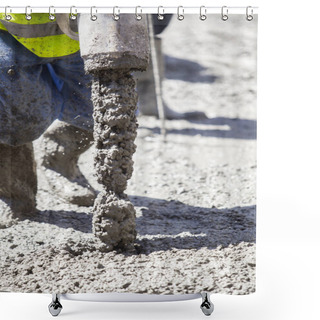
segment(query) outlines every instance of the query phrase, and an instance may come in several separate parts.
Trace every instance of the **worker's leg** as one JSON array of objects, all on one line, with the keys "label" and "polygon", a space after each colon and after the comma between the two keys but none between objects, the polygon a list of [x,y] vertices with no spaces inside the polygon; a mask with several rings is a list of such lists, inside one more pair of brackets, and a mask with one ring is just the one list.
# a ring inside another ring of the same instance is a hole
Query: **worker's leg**
[{"label": "worker's leg", "polygon": [[0,144],[0,154],[1,158],[0,165],[0,228],[8,227],[14,223],[19,219],[28,218],[32,218],[36,212],[36,196],[37,186],[36,167],[34,159],[32,142],[19,146],[14,147],[8,145]]},{"label": "worker's leg", "polygon": [[40,136],[58,115],[60,110],[54,109],[53,105],[61,107],[62,98],[59,102],[59,96],[55,94],[47,80],[49,74],[47,68],[41,64],[42,60],[26,49],[8,33],[0,31],[0,227],[9,226],[19,218],[28,218],[36,213],[36,203],[35,199],[37,187],[37,180],[33,152],[32,141]]},{"label": "worker's leg", "polygon": [[77,164],[80,156],[85,151],[91,146],[92,138],[92,132],[81,129],[64,122],[56,120],[43,135],[41,139],[40,148],[41,155],[39,163],[46,178],[48,183],[54,192],[60,197],[71,203],[84,206],[89,206],[93,204],[96,194],[94,190],[81,172]]},{"label": "worker's leg", "polygon": [[77,163],[80,155],[88,149],[93,141],[92,128],[92,108],[90,96],[90,84],[91,78],[84,74],[83,62],[79,55],[75,55],[70,57],[55,61],[52,66],[54,72],[53,77],[57,77],[63,84],[60,91],[64,99],[63,109],[59,117],[60,121],[56,121],[50,126],[41,139],[40,148],[41,155],[39,163],[49,184],[56,194],[67,201],[78,205],[89,206],[93,204],[96,194],[94,190],[79,169]]},{"label": "worker's leg", "polygon": [[40,64],[44,61],[35,55],[24,47],[8,33],[4,31],[0,31],[0,143],[15,146],[24,144],[33,141],[39,137],[59,115],[63,101],[61,96],[53,85],[49,72],[45,64]]}]

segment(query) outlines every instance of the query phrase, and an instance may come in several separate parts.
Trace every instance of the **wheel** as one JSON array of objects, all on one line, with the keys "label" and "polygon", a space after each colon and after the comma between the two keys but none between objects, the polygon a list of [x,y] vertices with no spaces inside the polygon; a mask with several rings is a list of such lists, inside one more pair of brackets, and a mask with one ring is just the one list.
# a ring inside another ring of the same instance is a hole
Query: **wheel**
[{"label": "wheel", "polygon": [[58,316],[63,308],[59,300],[59,295],[55,294],[53,294],[52,297],[52,301],[49,305],[48,307],[49,311],[52,316]]},{"label": "wheel", "polygon": [[214,309],[214,305],[213,304],[210,300],[210,297],[208,293],[201,293],[202,299],[202,303],[200,307],[202,311],[206,316],[210,316],[212,313]]}]

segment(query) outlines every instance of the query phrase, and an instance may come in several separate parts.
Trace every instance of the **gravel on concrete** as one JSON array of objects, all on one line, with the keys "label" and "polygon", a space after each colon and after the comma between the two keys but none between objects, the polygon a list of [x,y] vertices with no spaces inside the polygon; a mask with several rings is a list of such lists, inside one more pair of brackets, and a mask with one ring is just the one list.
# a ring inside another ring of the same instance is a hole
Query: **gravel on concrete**
[{"label": "gravel on concrete", "polygon": [[[166,66],[166,77],[163,84],[164,99],[171,108],[181,112],[195,110],[206,112],[208,119],[201,121],[173,120],[166,122],[167,136],[165,143],[160,134],[160,121],[154,117],[138,116],[139,127],[136,141],[137,150],[134,156],[134,173],[128,184],[127,193],[136,210],[137,238],[133,250],[105,252],[103,243],[92,234],[92,208],[68,204],[49,191],[39,171],[37,200],[39,212],[37,219],[22,221],[9,228],[0,230],[0,291],[33,292],[45,293],[124,292],[166,294],[197,293],[201,291],[231,294],[247,294],[255,291],[256,183],[256,19],[249,23],[243,16],[233,16],[225,23],[217,16],[211,16],[204,22],[197,16],[188,16],[181,22],[174,19],[162,35]],[[93,157],[94,151],[92,147],[80,157],[80,168],[93,186],[99,189],[94,172]]]}]

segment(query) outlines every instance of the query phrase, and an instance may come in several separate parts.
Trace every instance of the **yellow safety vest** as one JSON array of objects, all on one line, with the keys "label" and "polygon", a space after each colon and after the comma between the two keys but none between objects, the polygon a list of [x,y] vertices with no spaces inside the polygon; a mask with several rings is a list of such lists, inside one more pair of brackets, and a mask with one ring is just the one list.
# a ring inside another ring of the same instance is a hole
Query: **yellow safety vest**
[{"label": "yellow safety vest", "polygon": [[62,32],[55,20],[51,21],[49,18],[49,14],[43,13],[32,13],[32,20],[27,20],[24,14],[10,14],[12,18],[10,20],[6,20],[4,13],[0,13],[0,30],[8,31],[12,36],[24,46],[39,57],[46,58],[56,58],[70,55],[79,51],[79,41],[72,39]]}]

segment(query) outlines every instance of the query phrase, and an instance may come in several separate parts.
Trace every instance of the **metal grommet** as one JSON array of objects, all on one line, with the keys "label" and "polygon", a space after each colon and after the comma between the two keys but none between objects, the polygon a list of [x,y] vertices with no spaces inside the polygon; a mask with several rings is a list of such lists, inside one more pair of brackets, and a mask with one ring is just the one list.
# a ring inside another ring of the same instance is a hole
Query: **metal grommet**
[{"label": "metal grommet", "polygon": [[184,19],[184,10],[183,6],[179,6],[177,10],[177,18],[180,22],[181,21]]},{"label": "metal grommet", "polygon": [[[56,19],[55,15],[55,11],[54,6],[50,6],[49,9],[49,20],[54,21]],[[53,15],[52,13],[53,11]]]},{"label": "metal grommet", "polygon": [[[10,6],[6,6],[5,9],[5,18],[8,22],[9,21],[12,19],[12,16],[6,12],[9,10],[7,9],[11,7]],[[11,13],[11,8],[10,11]]]},{"label": "metal grommet", "polygon": [[[97,20],[97,16],[96,13],[97,15],[97,10],[95,6],[92,6],[90,10],[90,13],[91,17],[90,17],[92,21],[96,21]],[[95,8],[95,14],[93,14],[93,8]]]},{"label": "metal grommet", "polygon": [[[142,14],[142,10],[141,6],[137,6],[135,9],[136,20],[140,21],[142,19],[142,15],[141,14]],[[140,13],[139,15],[138,12],[138,8],[140,9]]]},{"label": "metal grommet", "polygon": [[205,14],[207,14],[207,10],[205,6],[201,6],[200,9],[200,20],[203,21],[207,19],[207,15]]},{"label": "metal grommet", "polygon": [[29,21],[32,19],[31,12],[32,14],[32,10],[30,6],[26,6],[25,11],[25,19]]},{"label": "metal grommet", "polygon": [[[73,21],[77,19],[77,10],[75,6],[71,6],[70,8],[70,12],[69,16],[70,20],[74,20]],[[73,11],[74,8],[74,13]]]},{"label": "metal grommet", "polygon": [[[120,19],[120,14],[119,16],[120,12],[120,10],[116,5],[113,9],[113,18],[116,22],[117,21]],[[116,10],[117,8],[117,12],[116,14]]]},{"label": "metal grommet", "polygon": [[[164,10],[163,6],[159,6],[158,9],[158,17],[157,15],[158,20],[162,21],[163,19],[164,21]],[[160,13],[160,7],[162,9],[162,13]]]},{"label": "metal grommet", "polygon": [[228,19],[228,10],[227,6],[223,6],[221,9],[221,18],[223,21],[227,21]]},{"label": "metal grommet", "polygon": [[13,68],[9,68],[7,72],[8,75],[10,76],[14,76],[15,74],[15,70]]},{"label": "metal grommet", "polygon": [[[252,21],[253,19],[253,10],[251,6],[248,6],[246,9],[246,20],[248,21]],[[251,9],[251,13],[249,15],[249,9]]]}]

